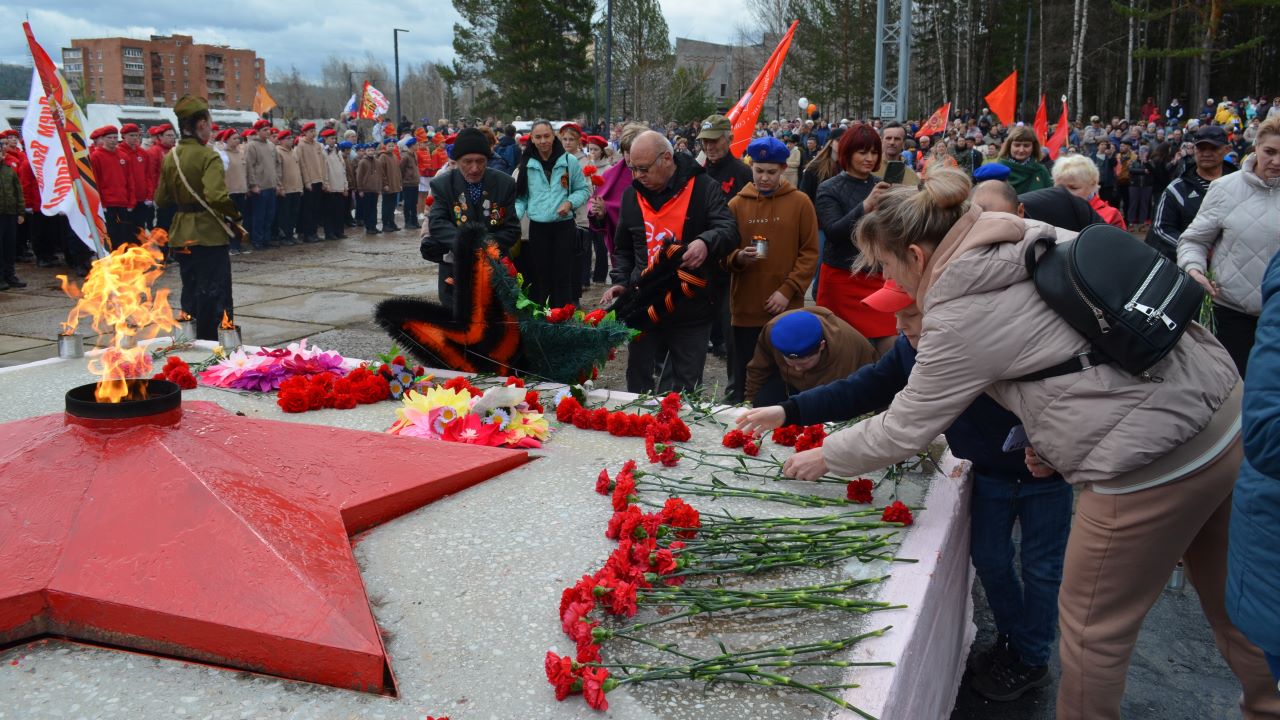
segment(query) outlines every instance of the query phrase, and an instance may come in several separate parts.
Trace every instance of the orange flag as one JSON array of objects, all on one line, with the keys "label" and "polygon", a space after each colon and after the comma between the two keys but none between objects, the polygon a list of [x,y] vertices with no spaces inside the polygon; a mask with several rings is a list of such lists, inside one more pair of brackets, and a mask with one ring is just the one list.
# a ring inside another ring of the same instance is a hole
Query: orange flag
[{"label": "orange flag", "polygon": [[1015,70],[1001,83],[984,97],[988,106],[1003,124],[1008,125],[1014,124],[1017,92],[1017,71]]},{"label": "orange flag", "polygon": [[736,157],[741,157],[752,139],[755,126],[764,103],[780,70],[798,23],[796,19],[784,35],[759,74],[742,97],[729,112],[726,117],[733,123],[733,140],[731,146],[731,154]]},{"label": "orange flag", "polygon": [[253,112],[261,116],[277,106],[276,102],[269,94],[264,86],[260,84],[257,87],[252,107]]},{"label": "orange flag", "polygon": [[1066,96],[1062,96],[1062,112],[1053,136],[1049,138],[1045,145],[1048,150],[1052,160],[1056,160],[1062,148],[1066,143],[1069,135],[1070,126]]},{"label": "orange flag", "polygon": [[1045,96],[1041,95],[1039,104],[1034,121],[1033,126],[1036,136],[1042,146],[1046,144],[1048,133],[1048,129],[1047,112],[1045,104]]},{"label": "orange flag", "polygon": [[951,103],[947,102],[935,111],[925,123],[924,123],[914,136],[918,139],[925,135],[932,135],[944,132],[949,118]]}]

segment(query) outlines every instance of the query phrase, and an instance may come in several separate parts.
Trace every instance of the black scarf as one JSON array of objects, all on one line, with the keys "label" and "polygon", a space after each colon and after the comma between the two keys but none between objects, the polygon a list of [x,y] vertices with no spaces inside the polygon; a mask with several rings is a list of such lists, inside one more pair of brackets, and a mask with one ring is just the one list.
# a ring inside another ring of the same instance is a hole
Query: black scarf
[{"label": "black scarf", "polygon": [[527,143],[517,167],[521,169],[517,181],[517,197],[528,197],[528,185],[527,174],[530,170],[531,161],[537,160],[549,181],[555,165],[558,158],[566,152],[558,136],[553,136],[553,145],[550,155],[547,159],[543,159],[531,139]]}]

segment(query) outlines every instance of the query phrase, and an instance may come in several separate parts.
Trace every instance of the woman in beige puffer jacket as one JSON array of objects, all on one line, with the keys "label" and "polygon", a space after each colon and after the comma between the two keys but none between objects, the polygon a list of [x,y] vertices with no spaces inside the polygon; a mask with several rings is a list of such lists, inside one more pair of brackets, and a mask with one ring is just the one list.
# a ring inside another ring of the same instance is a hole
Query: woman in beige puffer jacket
[{"label": "woman in beige puffer jacket", "polygon": [[1224,608],[1227,533],[1232,489],[1241,458],[1239,434],[1240,381],[1229,355],[1205,329],[1193,324],[1173,350],[1149,371],[1162,382],[1147,381],[1107,364],[1040,381],[1018,382],[1016,378],[1051,367],[1090,349],[1088,342],[1041,300],[1024,267],[1024,252],[1038,238],[1062,234],[1052,227],[969,205],[969,178],[952,169],[932,172],[920,193],[906,187],[890,191],[858,227],[858,247],[915,298],[924,315],[916,365],[905,388],[885,412],[829,437],[824,447],[794,455],[783,469],[790,476],[809,480],[828,472],[852,477],[911,457],[939,435],[980,393],[987,392],[1021,419],[1034,450],[1027,461],[1055,467],[1069,482],[1083,486],[1069,540],[1059,601],[1061,676],[1057,706],[1058,720],[1119,720],[1127,666],[1142,622],[1178,559],[1183,559],[1222,652],[1244,687],[1244,718],[1280,718],[1280,701],[1261,652],[1232,627]]}]

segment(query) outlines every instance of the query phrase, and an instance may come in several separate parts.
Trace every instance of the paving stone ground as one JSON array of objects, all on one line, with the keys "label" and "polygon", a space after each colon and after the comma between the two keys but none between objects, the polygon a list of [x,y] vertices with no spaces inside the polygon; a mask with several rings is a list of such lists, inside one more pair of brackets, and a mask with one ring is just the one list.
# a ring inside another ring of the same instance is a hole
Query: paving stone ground
[{"label": "paving stone ground", "polygon": [[[351,357],[372,358],[389,347],[389,338],[372,322],[372,305],[397,293],[434,296],[436,266],[420,259],[416,232],[404,231],[371,237],[352,230],[348,239],[265,251],[233,257],[233,291],[245,343],[277,346],[303,338]],[[1123,715],[1127,718],[1172,720],[1240,717],[1236,704],[1238,685],[1217,652],[1193,590],[1163,594],[1147,618],[1132,663]],[[0,367],[56,356],[58,324],[73,304],[60,290],[56,275],[66,269],[40,269],[31,264],[18,264],[17,273],[30,285],[25,289],[0,292]],[[1054,685],[1007,704],[988,703],[962,685],[951,720],[1047,720],[1053,717]],[[995,630],[980,587],[975,585],[974,596],[979,633],[975,647],[980,649],[991,643]],[[602,387],[624,388],[625,353],[619,355],[597,382]],[[724,363],[709,356],[705,378],[708,386],[724,386]],[[158,285],[172,289],[175,305],[179,283],[176,270],[164,273]],[[596,286],[583,298],[592,301],[603,288]],[[81,325],[82,334],[97,336],[87,324]]]}]

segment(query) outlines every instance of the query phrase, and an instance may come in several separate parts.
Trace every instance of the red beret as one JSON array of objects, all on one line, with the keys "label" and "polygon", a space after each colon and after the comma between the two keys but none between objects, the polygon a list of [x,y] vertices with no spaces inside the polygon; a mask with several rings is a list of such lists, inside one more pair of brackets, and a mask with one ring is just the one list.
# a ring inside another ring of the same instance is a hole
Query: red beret
[{"label": "red beret", "polygon": [[172,128],[167,122],[153,127],[148,130],[148,135],[158,136],[170,130]]},{"label": "red beret", "polygon": [[530,136],[527,134],[521,135],[516,140],[521,144],[526,144],[529,140]]},{"label": "red beret", "polygon": [[140,133],[141,131],[140,127],[136,124],[132,123],[127,123],[122,125],[120,129],[120,134],[123,135],[131,133]]},{"label": "red beret", "polygon": [[304,133],[308,131],[316,128],[315,122],[308,122],[301,125],[300,132]]},{"label": "red beret", "polygon": [[319,133],[319,137],[327,137],[336,135],[336,130],[331,128],[327,128]]},{"label": "red beret", "polygon": [[587,144],[596,145],[602,148],[602,149],[608,147],[608,142],[604,137],[593,135],[589,135],[584,138],[584,140]]},{"label": "red beret", "polygon": [[242,137],[247,138],[254,134],[254,130],[251,128],[245,128],[241,133]]},{"label": "red beret", "polygon": [[19,135],[18,131],[14,129],[10,128],[0,132],[0,139],[11,137],[18,137]]},{"label": "red beret", "polygon": [[292,136],[292,132],[287,129],[280,131],[276,136],[277,139],[285,139]]},{"label": "red beret", "polygon": [[449,135],[445,139],[445,144],[449,145],[453,145],[456,141],[457,137],[457,133]]},{"label": "red beret", "polygon": [[561,126],[558,132],[562,132],[566,130],[571,130],[575,131],[579,136],[583,135],[583,132],[580,126],[572,122],[568,122]]},{"label": "red beret", "polygon": [[264,119],[260,119],[253,122],[252,129],[256,131],[266,127],[270,127],[270,122]]},{"label": "red beret", "polygon": [[91,133],[90,139],[95,140],[106,135],[115,135],[118,131],[114,125],[107,125],[98,128]]}]

